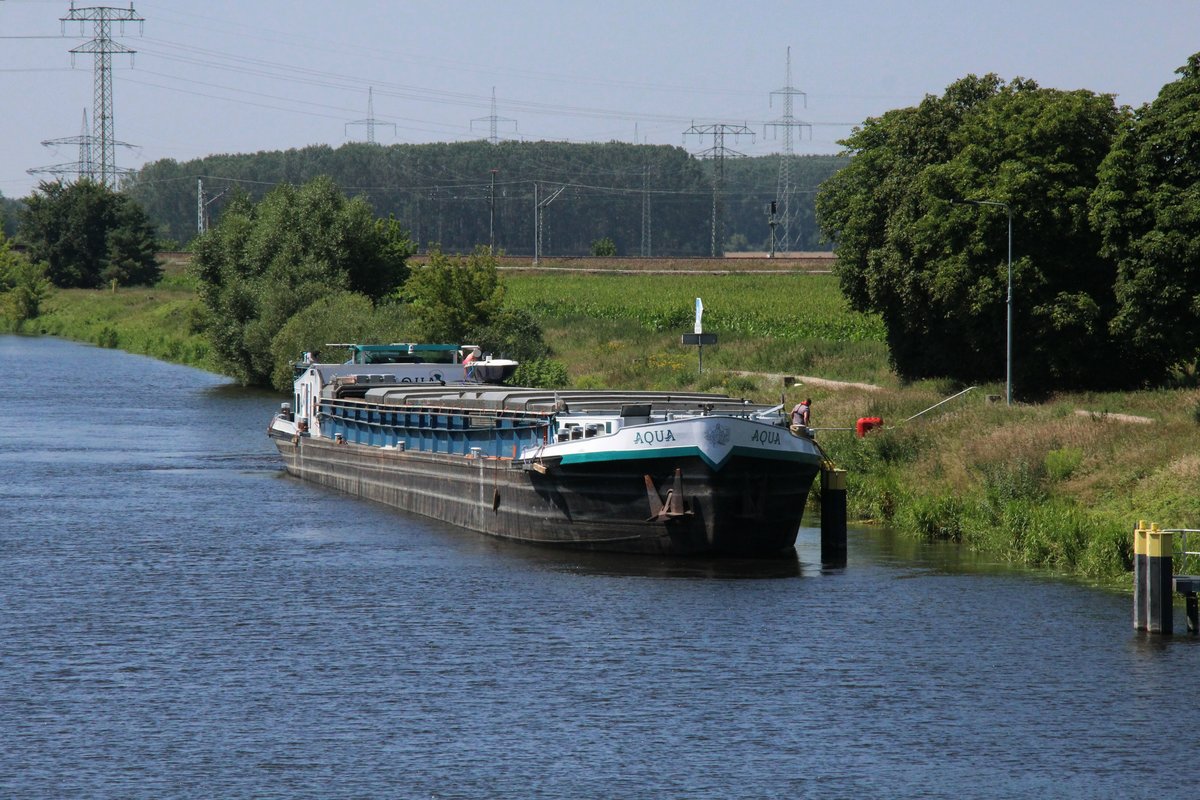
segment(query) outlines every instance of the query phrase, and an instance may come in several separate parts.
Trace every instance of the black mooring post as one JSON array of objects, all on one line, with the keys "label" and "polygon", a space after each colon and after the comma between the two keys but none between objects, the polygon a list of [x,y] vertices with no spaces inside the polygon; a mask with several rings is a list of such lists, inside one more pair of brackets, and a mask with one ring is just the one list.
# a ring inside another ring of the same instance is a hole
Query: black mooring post
[{"label": "black mooring post", "polygon": [[1192,575],[1177,575],[1172,578],[1172,587],[1175,593],[1184,595],[1186,612],[1186,631],[1191,634],[1200,634],[1200,602],[1198,602],[1198,591],[1200,591],[1200,576]]},{"label": "black mooring post", "polygon": [[1149,579],[1148,604],[1149,632],[1169,635],[1173,633],[1173,533],[1158,530],[1157,524],[1152,524],[1147,536],[1147,560]]},{"label": "black mooring post", "polygon": [[832,567],[845,567],[847,560],[847,520],[846,471],[839,469],[823,469],[821,473],[821,558],[823,566]]},{"label": "black mooring post", "polygon": [[1147,595],[1149,588],[1147,554],[1148,545],[1147,541],[1148,529],[1144,520],[1139,522],[1133,533],[1134,564],[1133,585],[1134,629],[1138,631],[1148,631],[1148,606]]}]

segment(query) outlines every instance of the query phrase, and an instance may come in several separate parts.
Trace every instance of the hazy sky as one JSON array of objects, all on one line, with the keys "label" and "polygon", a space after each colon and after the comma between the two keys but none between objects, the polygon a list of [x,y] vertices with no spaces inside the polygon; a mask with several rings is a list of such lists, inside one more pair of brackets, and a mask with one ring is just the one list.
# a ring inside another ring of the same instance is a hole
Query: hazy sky
[{"label": "hazy sky", "polygon": [[[137,55],[113,55],[115,137],[135,147],[117,149],[117,166],[136,168],[149,161],[366,140],[367,126],[345,124],[367,117],[368,88],[373,86],[377,141],[384,144],[468,140],[488,137],[493,86],[500,137],[531,140],[630,141],[680,145],[699,153],[714,142],[683,134],[691,125],[744,124],[755,133],[724,144],[748,156],[780,152],[782,137],[763,125],[785,113],[781,97],[769,93],[786,86],[786,52],[791,47],[792,86],[807,93],[807,106],[797,97],[793,117],[813,124],[794,145],[797,153],[831,153],[853,125],[889,109],[912,105],[968,73],[1031,78],[1042,86],[1112,93],[1122,105],[1149,102],[1200,45],[1200,3],[1195,0],[1010,0],[984,3],[967,0],[730,2],[655,0],[395,0],[391,2],[288,0],[138,0],[132,5],[145,24],[113,25],[113,38]],[[26,169],[77,161],[77,146],[42,147],[43,140],[77,136],[93,104],[93,56],[68,54],[93,37],[92,24],[60,23],[71,7],[67,0],[0,0],[0,194],[22,197],[40,180]],[[76,4],[127,8],[122,0]]]}]

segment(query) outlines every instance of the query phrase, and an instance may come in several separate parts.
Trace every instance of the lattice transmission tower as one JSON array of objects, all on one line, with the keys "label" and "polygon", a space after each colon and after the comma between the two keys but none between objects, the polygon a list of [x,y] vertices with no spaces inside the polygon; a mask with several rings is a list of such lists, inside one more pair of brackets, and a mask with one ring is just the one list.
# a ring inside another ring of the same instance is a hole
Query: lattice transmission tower
[{"label": "lattice transmission tower", "polygon": [[800,218],[793,200],[796,190],[794,182],[795,162],[793,130],[808,128],[811,136],[811,124],[797,119],[793,116],[794,98],[799,97],[803,98],[806,106],[806,94],[792,86],[790,47],[787,47],[786,86],[770,93],[771,101],[777,94],[783,97],[783,116],[766,124],[763,130],[772,129],[777,133],[782,129],[783,151],[780,156],[777,184],[776,246],[783,251],[788,251],[801,241]]},{"label": "lattice transmission tower", "polygon": [[367,117],[363,119],[352,121],[345,124],[344,128],[347,133],[350,126],[362,125],[366,127],[367,133],[367,143],[372,144],[376,144],[375,131],[375,127],[391,126],[394,137],[396,131],[396,127],[394,123],[381,122],[374,117],[373,106],[373,87],[369,87]]},{"label": "lattice transmission tower", "polygon": [[713,146],[696,154],[700,158],[714,161],[711,227],[711,255],[715,257],[723,252],[725,223],[723,194],[724,186],[724,162],[726,158],[744,157],[744,155],[725,146],[725,136],[738,137],[744,135],[754,136],[753,131],[743,124],[714,123],[709,125],[692,125],[683,135],[713,136]]},{"label": "lattice transmission tower", "polygon": [[133,55],[136,51],[112,39],[112,22],[119,22],[122,34],[125,22],[139,22],[139,34],[145,19],[137,15],[131,2],[128,9],[105,7],[76,8],[73,1],[68,14],[60,19],[64,34],[66,21],[79,22],[82,35],[85,22],[93,22],[93,39],[71,50],[73,64],[75,55],[89,53],[94,56],[94,89],[92,149],[93,179],[109,188],[116,189],[118,174],[130,171],[117,169],[115,162],[115,148],[118,144],[129,146],[115,140],[111,70],[113,53]]},{"label": "lattice transmission tower", "polygon": [[497,108],[495,88],[493,85],[492,89],[491,104],[490,108],[491,112],[489,116],[477,118],[471,120],[472,130],[474,130],[474,123],[479,122],[489,122],[489,135],[488,140],[493,146],[499,143],[498,130],[499,123],[512,123],[513,131],[516,132],[517,128],[517,121],[511,118],[503,117],[497,115]]},{"label": "lattice transmission tower", "polygon": [[63,177],[74,175],[78,179],[94,179],[95,173],[93,157],[93,138],[89,129],[87,112],[86,107],[83,111],[81,131],[79,136],[47,140],[40,142],[44,146],[55,148],[64,145],[78,145],[78,161],[71,163],[66,163],[43,167],[28,169],[27,173],[32,175],[39,174],[48,174]]}]

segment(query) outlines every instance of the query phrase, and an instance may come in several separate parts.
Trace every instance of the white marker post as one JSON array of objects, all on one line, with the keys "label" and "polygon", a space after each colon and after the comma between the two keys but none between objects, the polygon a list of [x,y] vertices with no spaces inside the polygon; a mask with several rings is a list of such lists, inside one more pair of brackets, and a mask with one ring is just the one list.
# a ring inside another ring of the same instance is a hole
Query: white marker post
[{"label": "white marker post", "polygon": [[681,344],[698,346],[699,362],[699,373],[702,374],[702,350],[704,344],[716,344],[717,338],[715,334],[703,334],[702,324],[703,304],[701,298],[696,298],[695,305],[695,313],[694,334],[683,334]]}]

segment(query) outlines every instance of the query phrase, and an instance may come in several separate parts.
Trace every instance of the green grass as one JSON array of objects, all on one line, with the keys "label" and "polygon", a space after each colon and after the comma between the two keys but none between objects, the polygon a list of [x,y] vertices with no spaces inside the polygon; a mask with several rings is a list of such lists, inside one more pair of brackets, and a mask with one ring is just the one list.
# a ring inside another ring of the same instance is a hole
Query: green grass
[{"label": "green grass", "polygon": [[[1200,528],[1200,428],[1192,417],[1195,390],[1161,390],[1110,395],[1064,394],[1040,404],[1009,407],[986,398],[997,387],[984,387],[907,424],[901,420],[939,399],[931,383],[888,392],[868,407],[884,416],[891,427],[861,439],[844,432],[821,436],[836,461],[850,470],[850,505],[865,517],[920,537],[950,539],[1001,559],[1104,581],[1124,581],[1129,566],[1131,530],[1139,518],[1154,521],[1165,527]],[[1130,422],[1105,414],[1081,415],[1077,411],[1103,412],[1107,407],[1150,419],[1149,423]]]},{"label": "green grass", "polygon": [[117,291],[71,289],[54,291],[44,304],[40,316],[25,323],[23,332],[54,335],[206,369],[213,369],[207,340],[198,332],[203,309],[193,290],[169,282],[153,288],[124,288]]}]

